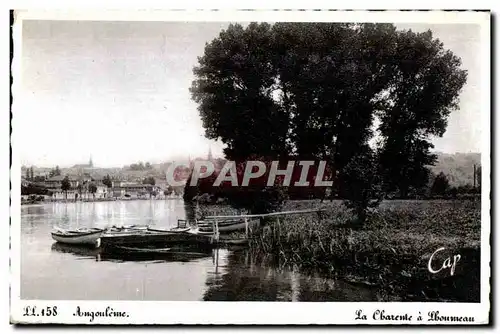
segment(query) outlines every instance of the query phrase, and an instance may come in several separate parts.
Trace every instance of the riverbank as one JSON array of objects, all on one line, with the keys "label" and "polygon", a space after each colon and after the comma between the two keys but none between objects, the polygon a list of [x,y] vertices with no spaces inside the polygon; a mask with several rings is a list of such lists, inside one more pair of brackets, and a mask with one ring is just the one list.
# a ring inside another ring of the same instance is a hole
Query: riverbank
[{"label": "riverbank", "polygon": [[72,199],[48,199],[32,201],[33,200],[21,200],[21,205],[41,204],[46,203],[64,203],[87,202],[103,202],[126,201],[149,200],[182,200],[182,197],[171,197],[151,198],[113,198],[79,199],[78,200]]},{"label": "riverbank", "polygon": [[[293,267],[305,272],[321,272],[327,277],[339,278],[353,283],[371,286],[377,290],[378,299],[382,301],[446,301],[479,302],[480,294],[480,239],[481,225],[479,200],[429,200],[425,201],[385,201],[375,212],[371,213],[363,227],[356,230],[350,223],[354,218],[338,201],[320,204],[327,210],[320,220],[316,214],[289,216],[267,222],[268,227],[250,240],[250,249],[254,256],[271,257],[278,267]],[[292,201],[285,204],[284,210],[310,209],[312,202]],[[435,273],[429,271],[429,261],[433,272],[445,268]]]}]

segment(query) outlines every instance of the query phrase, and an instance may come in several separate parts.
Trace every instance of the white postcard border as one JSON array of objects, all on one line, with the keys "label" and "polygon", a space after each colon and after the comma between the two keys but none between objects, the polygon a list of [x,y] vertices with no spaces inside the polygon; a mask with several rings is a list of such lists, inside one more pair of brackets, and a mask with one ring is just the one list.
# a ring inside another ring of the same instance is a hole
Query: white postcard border
[{"label": "white postcard border", "polygon": [[[115,11],[112,17],[109,11],[76,11],[27,11],[16,17],[21,20],[14,27],[15,56],[12,69],[14,74],[13,98],[11,187],[11,263],[11,322],[20,323],[113,324],[390,324],[447,324],[447,322],[428,322],[428,312],[439,311],[441,316],[457,316],[474,317],[474,324],[488,323],[490,304],[490,226],[491,222],[490,209],[490,79],[490,14],[474,12],[353,12],[292,11],[288,12],[262,11],[147,11],[137,12]],[[383,22],[474,23],[481,25],[482,102],[482,174],[482,194],[481,271],[481,303],[392,303],[328,302],[317,303],[245,302],[208,302],[102,301],[33,301],[20,299],[20,156],[15,149],[16,135],[16,111],[16,100],[15,91],[20,79],[16,74],[20,71],[21,30],[22,19],[72,19],[152,21],[156,20],[177,21],[333,21]],[[110,317],[96,317],[91,323],[88,317],[74,316],[77,306],[83,311],[104,312],[107,307],[126,312],[129,316],[124,318]],[[39,309],[56,306],[58,315],[34,318],[23,316],[25,306],[35,306]],[[385,310],[386,314],[413,314],[412,321],[373,321],[373,313],[377,310]],[[356,320],[355,313],[359,309],[368,317],[365,321]],[[423,321],[417,320],[420,311]]]}]

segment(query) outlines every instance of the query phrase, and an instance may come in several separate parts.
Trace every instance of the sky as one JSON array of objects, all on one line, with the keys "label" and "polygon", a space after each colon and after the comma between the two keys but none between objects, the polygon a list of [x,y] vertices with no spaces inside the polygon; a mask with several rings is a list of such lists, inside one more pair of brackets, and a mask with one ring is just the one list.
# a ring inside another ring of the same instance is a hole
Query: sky
[{"label": "sky", "polygon": [[[223,145],[206,139],[196,104],[191,98],[189,88],[194,78],[192,70],[197,63],[197,57],[203,54],[205,43],[215,38],[229,23],[174,22],[42,21],[23,21],[21,88],[19,94],[19,108],[13,111],[21,156],[21,164],[51,167],[55,165],[66,166],[88,162],[90,155],[95,165],[102,167],[118,167],[139,161],[160,162],[183,157],[205,157],[210,147],[215,156],[222,156]],[[445,136],[434,141],[436,150],[449,153],[462,152],[479,152],[481,135],[480,122],[479,25],[442,25],[404,24],[396,27],[418,31],[431,29],[444,45],[462,59],[464,69],[469,70],[468,80],[460,96],[460,109],[451,114]]]}]

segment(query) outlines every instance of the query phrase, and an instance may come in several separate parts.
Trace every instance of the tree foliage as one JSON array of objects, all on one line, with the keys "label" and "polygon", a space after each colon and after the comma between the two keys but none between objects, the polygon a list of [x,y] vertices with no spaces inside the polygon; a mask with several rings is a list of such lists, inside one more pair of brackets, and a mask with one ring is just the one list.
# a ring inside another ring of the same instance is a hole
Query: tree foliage
[{"label": "tree foliage", "polygon": [[90,193],[95,197],[95,193],[97,192],[97,185],[94,183],[90,183],[88,188]]},{"label": "tree foliage", "polygon": [[45,187],[38,185],[33,184],[29,184],[26,186],[21,186],[21,195],[49,195],[49,190]]},{"label": "tree foliage", "polygon": [[61,175],[61,172],[59,166],[57,166],[49,172],[49,175],[50,177],[59,176]]},{"label": "tree foliage", "polygon": [[61,189],[65,194],[67,200],[67,193],[71,188],[71,183],[68,176],[65,176],[61,183]]},{"label": "tree foliage", "polygon": [[[229,160],[243,160],[253,155],[275,158],[293,154],[303,159],[312,158],[324,159],[333,163],[339,172],[337,186],[348,185],[351,176],[346,168],[349,164],[364,165],[376,157],[381,175],[380,179],[383,191],[397,191],[405,196],[412,189],[418,189],[426,184],[429,176],[428,165],[435,163],[435,156],[430,153],[432,136],[443,136],[449,114],[458,104],[458,95],[466,80],[466,72],[460,69],[460,59],[444,48],[443,44],[432,36],[432,32],[417,33],[410,31],[399,31],[391,24],[309,23],[251,23],[246,28],[237,24],[231,25],[207,45],[194,70],[195,78],[191,88],[192,97],[197,103],[207,138],[221,140],[226,146],[224,153]],[[375,129],[379,135],[375,153],[366,149]],[[367,154],[366,161],[359,154]],[[380,125],[374,128],[377,118]]]},{"label": "tree foliage", "polygon": [[174,194],[174,188],[172,186],[168,185],[166,189],[163,192],[164,196],[170,196],[173,192]]},{"label": "tree foliage", "polygon": [[154,186],[156,182],[154,177],[151,176],[149,177],[144,178],[142,183],[145,184]]},{"label": "tree foliage", "polygon": [[138,163],[134,163],[129,166],[129,169],[133,171],[140,171],[149,170],[153,168],[150,162],[146,162],[145,165],[142,161]]},{"label": "tree foliage", "polygon": [[447,120],[450,112],[458,107],[458,95],[466,80],[466,72],[459,69],[461,62],[452,52],[443,48],[443,44],[439,40],[433,39],[431,31],[418,34],[410,31],[398,33],[397,43],[391,46],[394,53],[392,57],[395,67],[391,84],[387,88],[390,93],[389,98],[385,98],[385,108],[381,109],[379,113],[381,120],[380,130],[383,138],[381,161],[385,174],[386,185],[389,190],[399,190],[404,197],[412,186],[417,188],[425,186],[430,173],[426,167],[436,162],[437,155],[429,153],[433,146],[430,140],[433,136],[442,136],[446,130]]},{"label": "tree foliage", "polygon": [[108,174],[103,178],[102,183],[109,188],[111,188],[113,183],[112,182],[111,178],[109,174]]},{"label": "tree foliage", "polygon": [[435,195],[444,196],[445,196],[449,188],[449,182],[445,174],[441,172],[435,178],[431,188],[431,194]]},{"label": "tree foliage", "polygon": [[340,194],[342,198],[346,199],[345,203],[347,207],[352,209],[357,214],[359,225],[363,224],[366,218],[368,209],[378,206],[384,196],[382,189],[383,180],[382,180],[377,157],[367,146],[364,150],[351,159],[342,172],[343,176],[340,180]]}]

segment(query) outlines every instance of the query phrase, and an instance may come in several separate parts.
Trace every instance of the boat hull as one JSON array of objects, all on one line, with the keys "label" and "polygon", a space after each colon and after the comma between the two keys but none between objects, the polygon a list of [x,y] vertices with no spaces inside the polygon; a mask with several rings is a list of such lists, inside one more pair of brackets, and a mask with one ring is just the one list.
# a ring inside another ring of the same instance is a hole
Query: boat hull
[{"label": "boat hull", "polygon": [[[246,225],[244,220],[239,220],[235,221],[224,221],[218,222],[218,229],[221,234],[234,232],[237,231],[246,231]],[[213,227],[212,223],[201,224],[198,228],[200,232],[213,232]],[[260,226],[260,220],[252,220],[248,222],[250,228],[254,229]]]},{"label": "boat hull", "polygon": [[54,240],[60,243],[76,245],[97,245],[100,238],[104,231],[102,230],[96,230],[98,231],[84,232],[79,233],[77,232],[53,232],[51,233],[53,240]]},{"label": "boat hull", "polygon": [[110,234],[105,234],[100,237],[100,247],[105,251],[123,250],[123,247],[136,248],[142,248],[146,247],[153,248],[169,248],[169,247],[182,245],[202,249],[212,248],[216,246],[216,243],[210,235],[200,235],[192,233],[182,233],[176,232],[172,233],[168,232],[158,232],[148,231],[142,233],[120,234],[116,235]]},{"label": "boat hull", "polygon": [[190,227],[182,228],[163,229],[160,228],[148,227],[147,231],[155,232],[170,233],[185,233],[190,231],[191,229]]}]

